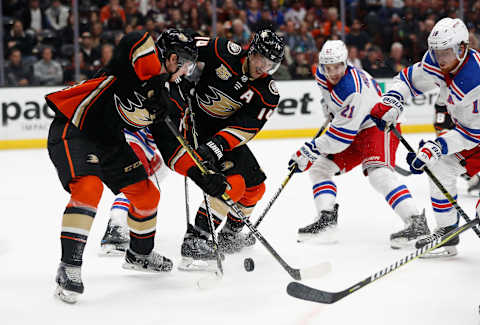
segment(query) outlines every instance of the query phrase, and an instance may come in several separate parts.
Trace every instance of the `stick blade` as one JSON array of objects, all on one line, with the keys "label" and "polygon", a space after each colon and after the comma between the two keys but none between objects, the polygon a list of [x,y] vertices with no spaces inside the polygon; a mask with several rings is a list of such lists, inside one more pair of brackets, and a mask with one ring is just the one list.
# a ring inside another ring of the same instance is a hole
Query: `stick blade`
[{"label": "stick blade", "polygon": [[314,302],[326,304],[332,304],[338,300],[335,293],[328,292],[312,288],[298,282],[290,282],[287,287],[287,293],[291,296],[296,298]]},{"label": "stick blade", "polygon": [[331,272],[332,268],[332,264],[329,262],[322,262],[322,263],[310,267],[304,268],[300,270],[301,280],[308,279],[317,278],[322,277]]}]

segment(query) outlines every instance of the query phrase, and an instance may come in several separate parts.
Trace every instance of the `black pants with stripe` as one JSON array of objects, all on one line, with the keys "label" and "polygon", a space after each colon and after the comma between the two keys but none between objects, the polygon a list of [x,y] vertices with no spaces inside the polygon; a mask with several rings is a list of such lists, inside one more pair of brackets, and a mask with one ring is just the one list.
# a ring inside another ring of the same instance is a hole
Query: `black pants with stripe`
[{"label": "black pants with stripe", "polygon": [[50,126],[48,138],[48,150],[50,158],[57,170],[58,176],[65,190],[70,192],[69,184],[75,177],[91,175],[99,177],[105,185],[111,189],[114,194],[118,194],[122,188],[148,178],[146,172],[137,156],[125,140],[124,136],[111,135],[119,139],[112,145],[101,145],[74,126],[63,116],[57,115]]}]

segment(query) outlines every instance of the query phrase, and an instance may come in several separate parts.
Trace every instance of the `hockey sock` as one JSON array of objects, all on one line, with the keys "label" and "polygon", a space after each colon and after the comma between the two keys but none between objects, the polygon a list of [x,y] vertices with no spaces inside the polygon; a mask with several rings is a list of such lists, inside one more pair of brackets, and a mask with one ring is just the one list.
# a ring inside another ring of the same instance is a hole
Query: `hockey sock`
[{"label": "hockey sock", "polygon": [[418,215],[419,213],[415,205],[411,195],[407,187],[400,182],[393,170],[385,167],[379,167],[381,168],[368,169],[368,178],[373,188],[382,195],[384,196],[386,201],[397,214],[401,217],[404,222],[408,222],[410,217],[414,215]]},{"label": "hockey sock", "polygon": [[[437,223],[437,226],[441,227],[445,227],[453,225],[458,223],[458,215],[456,209],[454,209],[453,204],[448,201],[443,195],[436,195],[435,198],[432,194],[431,200],[433,211],[435,215]],[[454,197],[455,201],[457,198],[457,194]]]},{"label": "hockey sock", "polygon": [[130,200],[131,204],[128,214],[127,223],[130,229],[130,248],[135,252],[139,254],[146,255],[152,251],[154,246],[154,239],[156,231],[156,224],[157,208],[160,197],[160,193],[152,182],[147,179],[128,186],[121,189],[122,193]]},{"label": "hockey sock", "polygon": [[[202,202],[197,212],[195,219],[195,228],[203,235],[208,238],[210,236],[209,223],[207,211],[205,206],[205,202]],[[210,210],[213,223],[216,230],[222,222],[223,218],[222,219],[211,205],[210,206]],[[210,205],[212,201],[210,197],[209,198]],[[227,209],[223,209],[226,211],[229,211]]]},{"label": "hockey sock", "polygon": [[61,238],[62,254],[61,261],[71,265],[81,266],[83,253],[91,226],[96,213],[96,209],[84,207],[78,207],[70,206],[65,209],[62,222]]},{"label": "hockey sock", "polygon": [[313,195],[315,204],[317,209],[318,215],[320,215],[320,212],[325,210],[328,211],[332,211],[336,200],[337,190],[336,184],[331,180],[321,180],[313,184]]},{"label": "hockey sock", "polygon": [[[253,211],[256,204],[263,196],[265,192],[265,184],[261,182],[261,184],[247,188],[246,189],[242,197],[238,202],[238,205],[240,209],[247,218],[249,218]],[[229,212],[227,216],[226,226],[228,226],[232,231],[239,232],[243,228],[244,222],[240,219],[233,213]]]},{"label": "hockey sock", "polygon": [[126,225],[127,216],[131,205],[129,200],[125,198],[125,196],[121,192],[115,199],[110,209],[110,220],[113,225],[122,225],[120,226]]}]

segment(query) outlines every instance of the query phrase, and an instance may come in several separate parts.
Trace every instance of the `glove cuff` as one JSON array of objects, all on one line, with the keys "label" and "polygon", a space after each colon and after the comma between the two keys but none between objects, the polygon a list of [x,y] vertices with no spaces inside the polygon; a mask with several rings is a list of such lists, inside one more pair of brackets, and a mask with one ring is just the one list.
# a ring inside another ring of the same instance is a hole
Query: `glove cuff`
[{"label": "glove cuff", "polygon": [[448,147],[447,143],[444,138],[440,137],[436,139],[435,142],[441,149],[441,153],[444,155],[448,154]]}]

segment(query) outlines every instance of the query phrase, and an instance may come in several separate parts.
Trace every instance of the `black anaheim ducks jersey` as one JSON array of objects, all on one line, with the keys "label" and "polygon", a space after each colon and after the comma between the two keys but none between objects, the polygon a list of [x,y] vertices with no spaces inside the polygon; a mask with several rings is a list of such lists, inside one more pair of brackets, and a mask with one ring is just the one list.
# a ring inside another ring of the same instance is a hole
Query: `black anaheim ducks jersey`
[{"label": "black anaheim ducks jersey", "polygon": [[151,78],[160,74],[162,65],[158,56],[156,45],[151,36],[145,32],[133,32],[124,36],[115,50],[111,61],[103,70],[98,78],[90,79],[73,86],[47,95],[46,100],[50,107],[66,116],[78,128],[106,142],[110,142],[107,134],[124,134],[120,132],[125,128],[133,130],[144,128],[154,121],[142,103],[147,97],[145,85]]},{"label": "black anaheim ducks jersey", "polygon": [[220,135],[225,139],[229,146],[226,150],[230,150],[251,140],[262,128],[267,120],[271,116],[279,101],[279,94],[274,80],[267,74],[255,80],[249,79],[247,71],[247,52],[242,50],[240,45],[222,38],[211,39],[202,37],[198,37],[195,42],[199,52],[198,61],[206,63],[195,91],[195,98],[191,100],[201,142],[215,135]]}]

